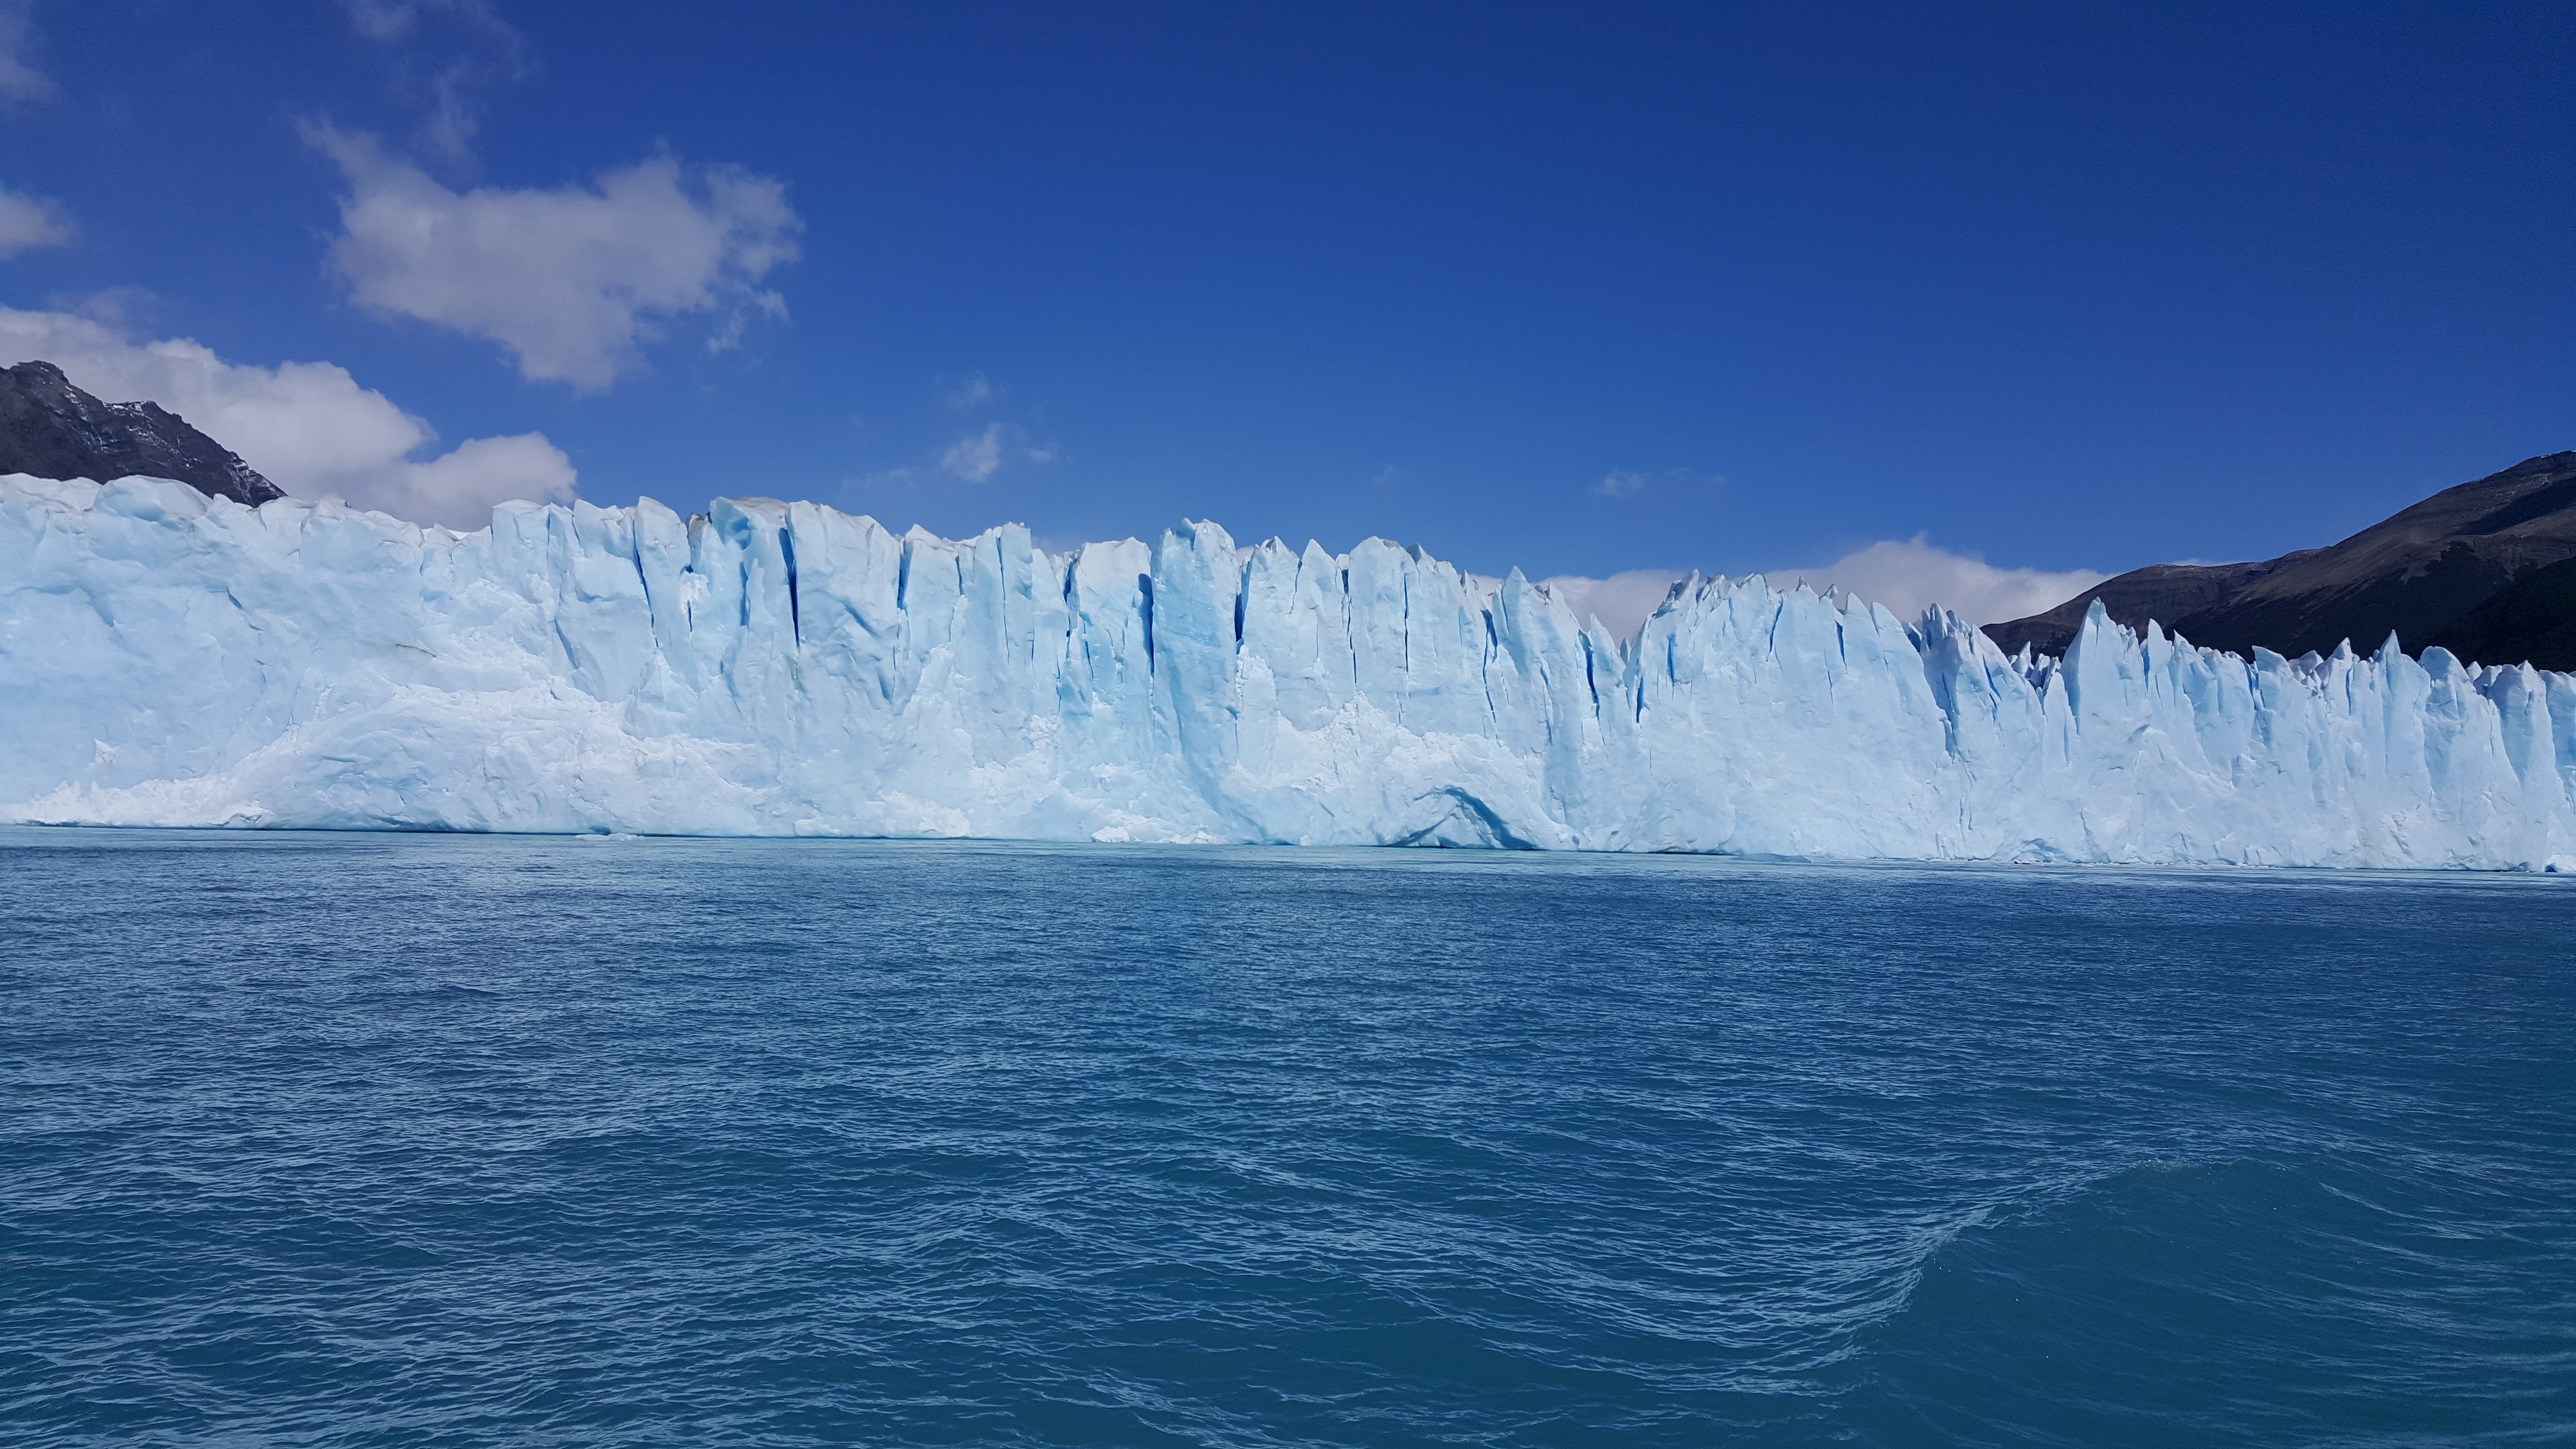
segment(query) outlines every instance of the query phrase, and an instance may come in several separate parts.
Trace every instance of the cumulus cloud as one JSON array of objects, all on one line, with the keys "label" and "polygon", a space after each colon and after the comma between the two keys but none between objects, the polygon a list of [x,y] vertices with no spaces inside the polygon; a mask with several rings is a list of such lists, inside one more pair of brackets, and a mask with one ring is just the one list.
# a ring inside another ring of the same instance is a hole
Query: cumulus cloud
[{"label": "cumulus cloud", "polygon": [[68,212],[60,203],[48,198],[26,195],[0,187],[0,259],[35,248],[69,245],[75,238],[76,230]]},{"label": "cumulus cloud", "polygon": [[[1979,625],[2003,622],[2046,610],[2109,577],[2093,570],[2046,571],[2028,568],[2005,569],[1934,546],[1920,534],[1911,540],[1876,542],[1823,566],[1762,570],[1774,588],[1790,589],[1802,581],[1818,591],[1833,587],[1884,606],[1909,621],[1936,603]],[[1617,637],[1632,640],[1684,573],[1668,570],[1634,570],[1599,579],[1575,575],[1553,576],[1541,582],[1581,619],[1596,617]]]},{"label": "cumulus cloud", "polygon": [[2094,570],[2047,571],[2029,568],[1997,568],[1973,556],[1954,553],[1930,544],[1921,533],[1908,541],[1879,540],[1821,567],[1771,571],[1775,583],[1800,576],[1820,590],[1832,585],[1885,606],[1901,617],[1911,617],[1936,602],[1975,624],[1999,623],[2044,611],[2109,577]]},{"label": "cumulus cloud", "polygon": [[36,68],[32,59],[36,41],[32,25],[30,0],[0,0],[0,101],[36,102],[51,99],[57,92],[53,82]]},{"label": "cumulus cloud", "polygon": [[427,424],[329,363],[287,363],[272,367],[228,363],[193,339],[141,341],[87,316],[0,308],[0,365],[41,358],[61,366],[74,384],[108,401],[157,401],[227,447],[292,495],[339,499],[421,522],[468,529],[488,524],[491,505],[509,499],[570,502],[577,478],[570,460],[541,434],[473,439],[442,455],[426,456],[437,439]]},{"label": "cumulus cloud", "polygon": [[462,528],[485,526],[495,503],[513,499],[568,503],[573,499],[577,475],[567,456],[540,432],[470,439],[447,453],[422,462],[406,462],[374,492],[380,501],[367,504],[406,517]]},{"label": "cumulus cloud", "polygon": [[313,126],[307,139],[339,165],[348,184],[331,261],[361,307],[380,316],[415,319],[500,344],[528,380],[563,381],[584,392],[602,390],[642,362],[640,348],[678,317],[711,315],[710,349],[732,346],[750,313],[784,316],[784,299],[758,285],[773,268],[796,259],[799,221],[786,201],[784,183],[729,166],[687,167],[667,156],[601,174],[590,184],[540,190],[482,187],[458,193],[361,135]]},{"label": "cumulus cloud", "polygon": [[1615,638],[1634,638],[1653,611],[1667,598],[1673,585],[1681,575],[1661,570],[1637,570],[1618,573],[1602,579],[1573,575],[1552,576],[1540,582],[1556,597],[1567,604],[1579,621],[1597,617]]}]

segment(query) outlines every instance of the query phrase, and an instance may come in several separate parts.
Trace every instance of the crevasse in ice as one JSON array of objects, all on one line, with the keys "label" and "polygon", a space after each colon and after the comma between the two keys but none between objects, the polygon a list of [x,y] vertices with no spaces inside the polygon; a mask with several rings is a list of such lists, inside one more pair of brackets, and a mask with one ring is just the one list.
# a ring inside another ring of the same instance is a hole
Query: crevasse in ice
[{"label": "crevasse in ice", "polygon": [[1491,592],[1425,553],[1372,539],[1344,554],[1236,544],[1213,523],[1053,555],[1014,525],[955,542],[806,504],[736,499],[686,519],[663,507],[501,506],[490,529],[461,535],[296,499],[250,509],[165,481],[57,482],[0,478],[0,817],[27,822],[1500,846],[1858,857],[2576,869],[2576,678],[2519,668],[2467,668],[2444,653],[2239,658],[2091,617],[2062,662],[2009,657],[1947,612],[1904,623],[1882,608],[1751,579],[1686,581],[1626,646],[1515,573]]}]

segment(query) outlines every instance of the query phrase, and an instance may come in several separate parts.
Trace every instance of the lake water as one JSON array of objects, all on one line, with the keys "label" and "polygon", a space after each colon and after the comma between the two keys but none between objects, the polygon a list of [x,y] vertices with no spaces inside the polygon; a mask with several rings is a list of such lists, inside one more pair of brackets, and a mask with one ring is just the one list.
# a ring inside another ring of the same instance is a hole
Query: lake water
[{"label": "lake water", "polygon": [[0,1438],[12,1444],[1922,1444],[2494,1444],[2576,1440],[2576,882],[2526,878],[1767,865],[1694,858],[931,844],[0,831]]}]

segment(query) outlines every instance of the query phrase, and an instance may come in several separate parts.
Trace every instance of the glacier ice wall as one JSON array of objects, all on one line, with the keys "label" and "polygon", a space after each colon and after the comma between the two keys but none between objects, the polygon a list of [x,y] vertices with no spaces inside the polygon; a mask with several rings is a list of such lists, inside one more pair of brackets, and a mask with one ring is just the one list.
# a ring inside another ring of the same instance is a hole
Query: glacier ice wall
[{"label": "glacier ice wall", "polygon": [[2092,617],[2062,662],[2004,657],[1982,634],[1937,610],[1909,626],[1881,608],[1750,579],[1686,582],[1625,648],[1516,573],[1491,592],[1422,552],[1371,539],[1345,555],[1235,542],[1211,523],[1052,555],[1014,525],[955,542],[806,504],[742,498],[687,519],[649,500],[632,509],[506,505],[468,535],[291,498],[251,509],[164,481],[51,482],[0,478],[0,817],[28,822],[1321,843],[1425,843],[1837,857],[2576,868],[2576,678],[2402,655],[2243,659]]}]

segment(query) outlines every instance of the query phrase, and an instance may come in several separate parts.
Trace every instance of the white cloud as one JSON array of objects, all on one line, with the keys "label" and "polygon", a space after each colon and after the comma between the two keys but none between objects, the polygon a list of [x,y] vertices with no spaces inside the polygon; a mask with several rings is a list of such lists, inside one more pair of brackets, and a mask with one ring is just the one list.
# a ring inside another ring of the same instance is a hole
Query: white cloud
[{"label": "white cloud", "polygon": [[2044,571],[2030,568],[1997,568],[1977,558],[1938,548],[1919,534],[1907,541],[1881,540],[1821,567],[1768,571],[1772,582],[1785,586],[1802,577],[1819,591],[1831,585],[1883,605],[1901,617],[1911,618],[1936,602],[1976,625],[2008,621],[2051,608],[2110,576],[2093,570]]},{"label": "white cloud", "polygon": [[519,34],[496,14],[484,0],[346,0],[353,27],[365,38],[387,44],[411,38],[424,14],[451,16],[473,29],[505,38],[516,45]]},{"label": "white cloud", "polygon": [[951,407],[961,411],[970,411],[989,405],[995,399],[995,391],[984,373],[976,372],[944,393],[944,401]]},{"label": "white cloud", "polygon": [[1553,576],[1540,582],[1556,597],[1566,603],[1579,622],[1596,617],[1616,638],[1635,638],[1647,618],[1668,596],[1673,583],[1683,575],[1657,570],[1623,571],[1604,579],[1570,575]]},{"label": "white cloud", "polygon": [[68,212],[60,203],[51,199],[18,193],[0,186],[0,259],[35,248],[69,245],[75,238],[76,231]]},{"label": "white cloud", "polygon": [[161,308],[160,298],[147,288],[134,285],[119,285],[82,293],[53,293],[45,300],[48,309],[77,315],[119,330],[140,327]]},{"label": "white cloud", "polygon": [[940,471],[955,479],[971,483],[984,483],[999,469],[1003,460],[1002,425],[990,424],[979,432],[960,438],[945,451],[939,462]]},{"label": "white cloud", "polygon": [[436,440],[428,425],[330,363],[285,363],[272,368],[228,363],[193,340],[136,341],[97,320],[65,313],[0,309],[0,366],[38,358],[60,365],[74,384],[108,401],[151,400],[181,415],[291,494],[309,498],[337,498],[421,522],[471,529],[488,523],[491,504],[513,498],[563,502],[572,499],[577,476],[568,458],[540,434],[474,439],[441,456],[421,457]]},{"label": "white cloud", "polygon": [[943,480],[975,484],[987,482],[1007,465],[1015,462],[1039,465],[1055,463],[1061,452],[1055,444],[1030,445],[1023,431],[1014,425],[996,422],[959,437],[926,466],[900,466],[847,479],[853,485],[871,488],[902,488]]},{"label": "white cloud", "polygon": [[354,29],[363,37],[381,43],[392,43],[406,38],[418,21],[418,6],[405,3],[380,3],[376,0],[349,0],[346,6]]},{"label": "white cloud", "polygon": [[568,457],[540,433],[475,438],[430,461],[405,464],[375,492],[381,501],[367,504],[406,517],[464,528],[484,527],[495,504],[512,499],[571,502],[577,477]]},{"label": "white cloud", "polygon": [[[1587,491],[1596,496],[1607,498],[1622,498],[1635,496],[1654,486],[1692,479],[1693,473],[1689,468],[1671,468],[1655,472],[1612,470],[1590,486]],[[1724,476],[1710,475],[1708,481],[1721,486],[1726,482]]]},{"label": "white cloud", "polygon": [[350,187],[339,203],[344,233],[334,243],[331,260],[361,307],[383,316],[412,318],[501,344],[527,379],[562,381],[587,392],[603,389],[640,364],[640,346],[682,315],[716,314],[710,348],[732,346],[751,311],[783,317],[784,299],[756,285],[776,266],[796,259],[799,221],[786,201],[783,183],[733,167],[686,167],[666,156],[602,174],[592,183],[544,190],[479,187],[459,194],[409,163],[387,156],[372,138],[315,126],[307,139],[339,164]]},{"label": "white cloud", "polygon": [[30,0],[0,0],[0,100],[36,102],[50,99],[57,93],[54,83],[34,67],[31,57],[35,47]]},{"label": "white cloud", "polygon": [[523,78],[530,71],[525,38],[481,0],[347,0],[346,8],[355,32],[387,49],[396,67],[392,90],[426,112],[416,136],[423,150],[453,166],[471,167],[470,145],[482,119],[478,93],[490,85]]},{"label": "white cloud", "polygon": [[[1775,589],[1793,589],[1801,581],[1820,591],[1836,585],[1909,621],[1936,602],[1978,625],[2008,621],[2046,610],[2109,577],[2094,570],[2045,571],[2027,568],[2005,569],[1933,546],[1920,534],[1911,540],[1877,542],[1821,567],[1763,570],[1767,580]],[[1634,570],[1599,579],[1570,574],[1540,581],[1581,619],[1597,616],[1615,637],[1632,640],[1683,573],[1666,570]]]}]

